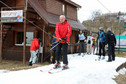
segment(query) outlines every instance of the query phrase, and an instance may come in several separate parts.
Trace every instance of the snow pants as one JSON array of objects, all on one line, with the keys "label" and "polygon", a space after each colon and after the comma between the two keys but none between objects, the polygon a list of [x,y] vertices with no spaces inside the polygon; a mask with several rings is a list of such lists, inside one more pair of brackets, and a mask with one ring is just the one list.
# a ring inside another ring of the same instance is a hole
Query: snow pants
[{"label": "snow pants", "polygon": [[56,50],[53,50],[53,56],[52,63],[55,63],[56,55]]},{"label": "snow pants", "polygon": [[57,46],[56,50],[56,54],[57,62],[59,62],[61,57],[60,58],[61,54],[60,56],[61,51],[61,47],[62,49],[63,60],[63,64],[69,65],[68,64],[67,52],[68,44],[66,43],[61,43]]},{"label": "snow pants", "polygon": [[109,55],[108,60],[110,61],[114,60],[113,61],[115,60],[115,48],[114,44],[112,45],[108,45],[108,57]]},{"label": "snow pants", "polygon": [[91,44],[87,44],[87,53],[91,53],[90,54],[92,53],[92,45]]},{"label": "snow pants", "polygon": [[85,48],[84,50],[85,44],[84,42],[80,42],[79,45],[79,54],[81,54],[81,50],[83,49],[83,53],[85,53]]},{"label": "snow pants", "polygon": [[36,57],[37,51],[30,51],[31,55],[29,62],[32,62],[32,64],[35,64],[37,59],[37,55]]},{"label": "snow pants", "polygon": [[103,52],[103,56],[105,56],[105,42],[100,42],[99,45],[99,56],[101,56],[101,49]]}]

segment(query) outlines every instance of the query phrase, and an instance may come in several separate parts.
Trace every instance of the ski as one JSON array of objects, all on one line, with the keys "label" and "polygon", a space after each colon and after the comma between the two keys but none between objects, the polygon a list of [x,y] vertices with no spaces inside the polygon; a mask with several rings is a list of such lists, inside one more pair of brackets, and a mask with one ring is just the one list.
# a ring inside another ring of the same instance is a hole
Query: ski
[{"label": "ski", "polygon": [[52,74],[60,72],[62,69],[60,68],[56,68],[58,69],[53,69],[48,71],[49,74]]},{"label": "ski", "polygon": [[95,61],[104,61],[106,59],[95,59]]},{"label": "ski", "polygon": [[57,69],[53,69],[47,72],[50,74],[58,73],[68,69],[70,68],[55,68]]},{"label": "ski", "polygon": [[61,68],[59,67],[55,68],[54,66],[53,68],[47,69],[41,69],[40,72],[47,72],[57,69]]},{"label": "ski", "polygon": [[95,59],[95,61],[101,61],[99,59]]},{"label": "ski", "polygon": [[49,71],[53,69],[43,70],[41,68],[40,72],[48,72]]}]

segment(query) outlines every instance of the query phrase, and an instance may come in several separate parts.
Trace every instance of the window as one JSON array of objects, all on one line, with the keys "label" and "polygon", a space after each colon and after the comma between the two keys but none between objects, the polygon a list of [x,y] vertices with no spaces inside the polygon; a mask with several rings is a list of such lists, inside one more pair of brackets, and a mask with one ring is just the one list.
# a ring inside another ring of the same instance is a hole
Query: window
[{"label": "window", "polygon": [[16,32],[16,44],[23,44],[23,40],[24,34],[23,32]]},{"label": "window", "polygon": [[26,44],[31,44],[33,39],[33,32],[26,32]]},{"label": "window", "polygon": [[65,15],[65,4],[63,2],[62,9],[63,15]]},{"label": "window", "polygon": [[[15,32],[15,45],[24,45],[24,32]],[[33,36],[33,32],[26,32],[26,45],[29,45],[30,47],[31,42],[32,42],[34,34]]]}]

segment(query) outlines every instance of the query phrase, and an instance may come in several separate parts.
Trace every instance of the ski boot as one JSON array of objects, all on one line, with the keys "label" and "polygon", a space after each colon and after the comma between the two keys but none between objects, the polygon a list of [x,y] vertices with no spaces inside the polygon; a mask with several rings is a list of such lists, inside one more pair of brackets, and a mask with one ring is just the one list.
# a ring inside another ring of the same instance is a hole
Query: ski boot
[{"label": "ski boot", "polygon": [[54,66],[53,68],[56,69],[61,67],[61,66],[59,62],[57,62]]},{"label": "ski boot", "polygon": [[100,55],[98,58],[98,61],[100,61],[101,57]]},{"label": "ski boot", "polygon": [[82,53],[77,54],[80,56],[81,54]]},{"label": "ski boot", "polygon": [[32,62],[33,61],[29,62],[29,66],[32,66]]},{"label": "ski boot", "polygon": [[103,56],[102,59],[103,61],[105,58],[105,56]]},{"label": "ski boot", "polygon": [[68,69],[69,68],[68,65],[64,64],[62,67],[62,70]]},{"label": "ski boot", "polygon": [[85,55],[85,53],[83,53],[82,57],[86,56]]}]

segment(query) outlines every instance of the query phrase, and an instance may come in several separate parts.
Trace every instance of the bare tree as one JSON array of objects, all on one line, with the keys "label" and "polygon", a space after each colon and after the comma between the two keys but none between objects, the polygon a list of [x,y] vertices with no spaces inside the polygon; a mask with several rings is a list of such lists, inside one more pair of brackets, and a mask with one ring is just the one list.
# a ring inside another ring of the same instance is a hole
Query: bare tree
[{"label": "bare tree", "polygon": [[112,13],[102,14],[101,11],[93,11],[91,17],[92,19],[87,21],[83,21],[84,26],[88,29],[87,30],[91,31],[89,30],[93,31],[98,32],[98,28],[100,27],[104,27],[105,32],[106,32],[108,27],[111,27],[113,33],[114,32],[116,34],[122,33],[124,30],[124,26],[123,28],[124,23],[119,23],[117,17],[117,13]]},{"label": "bare tree", "polygon": [[91,20],[95,19],[94,18],[102,16],[102,14],[101,10],[94,10],[96,11],[92,11],[91,16]]}]

